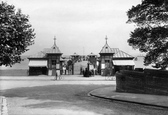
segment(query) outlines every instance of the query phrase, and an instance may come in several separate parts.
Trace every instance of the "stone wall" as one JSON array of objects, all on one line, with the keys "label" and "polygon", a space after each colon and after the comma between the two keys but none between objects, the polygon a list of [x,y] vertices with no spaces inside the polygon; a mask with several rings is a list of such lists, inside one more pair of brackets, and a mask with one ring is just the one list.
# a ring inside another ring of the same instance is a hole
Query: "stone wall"
[{"label": "stone wall", "polygon": [[168,71],[153,70],[149,69],[145,69],[144,72],[130,71],[121,71],[120,73],[116,73],[116,91],[119,92],[123,92],[138,93],[153,94],[164,95],[168,95]]}]

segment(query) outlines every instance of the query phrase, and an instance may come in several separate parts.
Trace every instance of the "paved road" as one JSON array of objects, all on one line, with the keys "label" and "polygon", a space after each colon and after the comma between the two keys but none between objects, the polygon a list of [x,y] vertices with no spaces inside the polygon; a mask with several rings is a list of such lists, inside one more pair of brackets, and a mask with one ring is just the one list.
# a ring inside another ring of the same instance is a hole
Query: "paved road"
[{"label": "paved road", "polygon": [[53,81],[53,78],[42,79],[44,77],[35,78],[31,78],[31,79],[26,77],[25,79],[20,78],[12,79],[8,79],[7,77],[0,80],[2,88],[0,94],[6,97],[8,106],[8,111],[9,115],[80,115],[135,115],[168,115],[168,110],[159,108],[155,108],[139,105],[126,103],[122,103],[113,101],[104,100],[88,96],[87,93],[97,88],[111,86],[112,88],[116,86],[114,81],[106,81],[98,77],[95,79],[91,78],[91,80],[87,79],[74,80],[67,78],[63,80],[59,81]]}]

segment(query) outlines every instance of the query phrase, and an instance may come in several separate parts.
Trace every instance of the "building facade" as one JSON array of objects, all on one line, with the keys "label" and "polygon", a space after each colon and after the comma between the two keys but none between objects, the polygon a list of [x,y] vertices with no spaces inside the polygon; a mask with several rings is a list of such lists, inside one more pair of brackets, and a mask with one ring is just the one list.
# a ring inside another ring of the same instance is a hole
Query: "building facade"
[{"label": "building facade", "polygon": [[50,48],[46,48],[42,51],[40,52],[36,55],[31,56],[27,59],[29,59],[29,65],[28,63],[29,69],[29,75],[42,75],[40,74],[47,75],[56,75],[57,72],[57,76],[58,75],[62,74],[62,66],[63,60],[61,58],[62,53],[61,52],[57,46],[56,44],[56,40],[54,37],[54,45]]},{"label": "building facade", "polygon": [[106,39],[106,43],[105,44],[102,48],[99,54],[100,54],[100,56],[98,60],[99,64],[98,68],[99,72],[99,74],[104,75],[113,75],[118,71],[122,70],[123,69],[127,69],[131,70],[133,69],[135,64],[134,63],[134,57],[128,54],[123,51],[119,50],[119,48],[112,48],[108,45],[107,41],[107,37],[104,39]]}]

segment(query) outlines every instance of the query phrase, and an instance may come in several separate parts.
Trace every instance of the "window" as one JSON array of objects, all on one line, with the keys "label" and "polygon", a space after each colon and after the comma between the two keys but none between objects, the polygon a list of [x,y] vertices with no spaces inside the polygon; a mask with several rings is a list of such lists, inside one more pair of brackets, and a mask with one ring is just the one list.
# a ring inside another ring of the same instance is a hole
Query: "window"
[{"label": "window", "polygon": [[105,60],[105,63],[110,63],[110,60]]},{"label": "window", "polygon": [[52,65],[56,65],[56,60],[52,60]]}]

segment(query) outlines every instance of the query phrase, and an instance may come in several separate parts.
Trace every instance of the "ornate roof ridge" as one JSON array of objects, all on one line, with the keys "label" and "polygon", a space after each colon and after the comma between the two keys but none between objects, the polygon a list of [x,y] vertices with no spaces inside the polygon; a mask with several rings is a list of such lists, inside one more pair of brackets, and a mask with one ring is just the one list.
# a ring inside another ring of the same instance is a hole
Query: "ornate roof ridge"
[{"label": "ornate roof ridge", "polygon": [[107,42],[107,35],[106,37],[105,40],[106,38],[106,43],[105,44],[102,48],[99,54],[106,53],[114,53],[110,47]]}]

